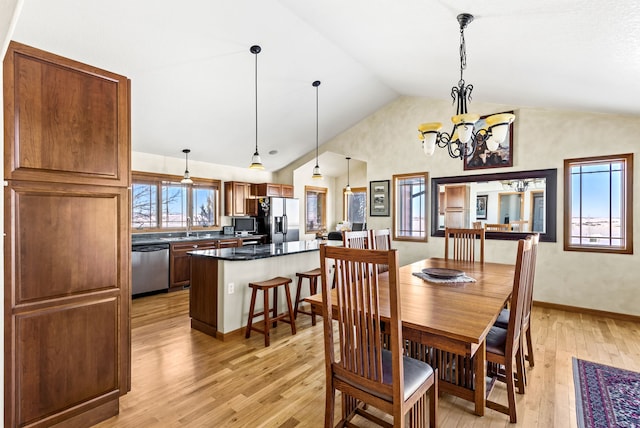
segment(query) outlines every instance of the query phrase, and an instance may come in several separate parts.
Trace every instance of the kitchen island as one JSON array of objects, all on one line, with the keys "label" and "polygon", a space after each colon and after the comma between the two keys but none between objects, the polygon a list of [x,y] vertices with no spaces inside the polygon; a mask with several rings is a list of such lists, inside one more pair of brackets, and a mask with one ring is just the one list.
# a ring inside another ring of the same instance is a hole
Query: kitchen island
[{"label": "kitchen island", "polygon": [[[319,249],[322,242],[332,245],[342,245],[342,242],[309,240],[212,250],[200,250],[190,251],[191,261],[190,311],[191,327],[222,340],[227,335],[241,329],[247,324],[251,293],[247,283],[265,280],[278,276],[292,277],[291,294],[295,299],[296,273],[310,270],[320,266]],[[277,300],[284,306],[284,291],[281,289],[282,297]],[[308,296],[308,287],[303,287],[303,293]],[[282,305],[279,310],[285,310]]]}]

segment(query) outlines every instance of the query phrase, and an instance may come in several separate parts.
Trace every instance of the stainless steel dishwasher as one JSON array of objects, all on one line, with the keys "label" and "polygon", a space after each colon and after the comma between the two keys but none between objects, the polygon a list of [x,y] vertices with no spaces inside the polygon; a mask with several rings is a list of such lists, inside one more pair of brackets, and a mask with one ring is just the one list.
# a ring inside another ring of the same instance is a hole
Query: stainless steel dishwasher
[{"label": "stainless steel dishwasher", "polygon": [[151,244],[147,245],[135,244],[132,247],[132,295],[135,295],[149,292],[168,289],[169,281],[169,244]]}]

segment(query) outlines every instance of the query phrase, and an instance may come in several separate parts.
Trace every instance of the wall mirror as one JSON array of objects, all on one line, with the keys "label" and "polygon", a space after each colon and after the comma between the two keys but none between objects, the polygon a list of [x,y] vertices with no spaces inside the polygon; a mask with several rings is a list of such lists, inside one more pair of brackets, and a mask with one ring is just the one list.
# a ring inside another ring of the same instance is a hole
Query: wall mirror
[{"label": "wall mirror", "polygon": [[433,178],[431,182],[431,236],[444,236],[444,227],[465,228],[481,227],[486,229],[486,239],[499,239],[514,240],[521,239],[531,232],[539,232],[541,241],[556,242],[556,223],[557,169],[538,170]]}]

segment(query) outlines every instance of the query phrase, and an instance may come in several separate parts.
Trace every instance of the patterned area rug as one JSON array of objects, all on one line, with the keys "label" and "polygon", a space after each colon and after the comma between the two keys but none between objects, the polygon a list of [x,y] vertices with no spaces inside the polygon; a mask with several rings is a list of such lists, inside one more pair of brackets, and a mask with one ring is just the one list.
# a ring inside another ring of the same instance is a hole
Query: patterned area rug
[{"label": "patterned area rug", "polygon": [[640,427],[640,373],[630,371],[573,358],[573,370],[576,399],[577,422],[579,428]]}]

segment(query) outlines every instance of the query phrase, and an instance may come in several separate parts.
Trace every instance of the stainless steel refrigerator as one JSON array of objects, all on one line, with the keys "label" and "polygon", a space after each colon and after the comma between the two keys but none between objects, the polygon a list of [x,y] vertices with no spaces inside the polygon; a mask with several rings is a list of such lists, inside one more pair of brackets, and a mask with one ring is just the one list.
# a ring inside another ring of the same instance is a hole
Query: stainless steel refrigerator
[{"label": "stainless steel refrigerator", "polygon": [[258,205],[258,212],[257,221],[259,234],[267,234],[267,243],[277,243],[299,241],[299,199],[272,197],[270,198],[260,198]]}]

